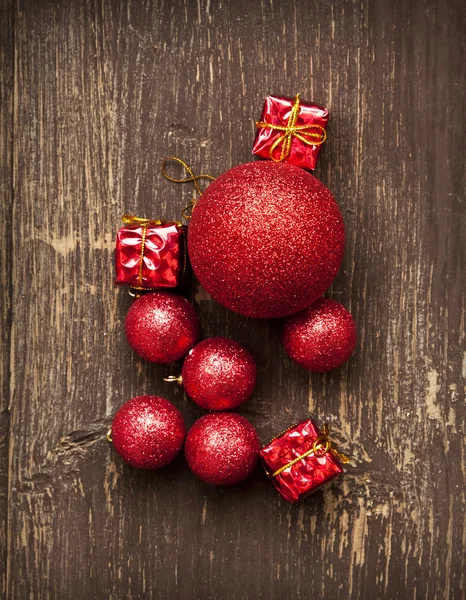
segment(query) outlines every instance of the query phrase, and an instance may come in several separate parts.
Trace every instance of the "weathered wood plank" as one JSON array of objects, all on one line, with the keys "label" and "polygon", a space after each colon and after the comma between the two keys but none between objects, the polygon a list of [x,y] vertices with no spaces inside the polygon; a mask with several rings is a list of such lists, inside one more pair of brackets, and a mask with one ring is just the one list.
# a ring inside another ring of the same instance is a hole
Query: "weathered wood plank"
[{"label": "weathered wood plank", "polygon": [[[430,0],[421,10],[406,2],[353,0],[331,4],[300,0],[249,2],[91,0],[30,2],[18,0],[15,17],[16,126],[14,139],[13,322],[9,538],[7,597],[12,598],[297,598],[464,598],[465,481],[464,447],[465,181],[465,7],[458,1]],[[326,420],[356,460],[346,477],[298,506],[286,505],[261,474],[237,488],[217,490],[196,482],[182,459],[156,474],[138,473],[122,465],[105,442],[105,431],[115,410],[128,398],[139,393],[161,393],[175,401],[190,424],[201,414],[179,391],[162,387],[162,369],[142,363],[126,346],[122,325],[130,298],[112,287],[112,241],[122,211],[175,218],[193,192],[162,180],[159,160],[171,153],[214,175],[249,158],[254,122],[267,92],[291,93],[298,92],[330,107],[332,127],[316,173],[336,195],[345,217],[348,241],[344,265],[329,294],[351,308],[360,331],[357,355],[338,372],[310,376],[287,361],[280,343],[280,324],[246,319],[223,310],[198,289],[196,304],[206,335],[229,335],[250,345],[260,367],[257,391],[242,411],[257,427],[262,440],[312,412]]]},{"label": "weathered wood plank", "polygon": [[2,334],[0,344],[0,388],[1,392],[0,403],[0,593],[4,596],[6,589],[7,563],[8,475],[9,409],[10,379],[10,338],[11,328],[12,238],[13,178],[13,155],[12,151],[13,119],[14,36],[14,9],[11,1],[0,3],[0,199],[0,224],[1,229],[0,244],[0,279],[2,292],[0,302],[0,321],[2,325]]}]

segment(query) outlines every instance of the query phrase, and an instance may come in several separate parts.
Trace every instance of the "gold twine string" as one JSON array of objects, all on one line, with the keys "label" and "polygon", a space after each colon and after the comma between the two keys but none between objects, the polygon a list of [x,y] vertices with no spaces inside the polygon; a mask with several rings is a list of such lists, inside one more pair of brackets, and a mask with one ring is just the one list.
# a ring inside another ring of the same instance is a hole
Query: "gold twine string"
[{"label": "gold twine string", "polygon": [[[272,144],[269,151],[270,157],[274,162],[280,162],[284,160],[289,156],[294,138],[298,139],[304,144],[310,146],[323,144],[326,139],[326,132],[325,128],[317,124],[301,125],[296,125],[300,111],[300,94],[297,94],[287,124],[284,126],[261,121],[256,121],[256,127],[261,128],[269,129],[280,132],[284,132]],[[279,158],[274,158],[273,153],[275,149],[281,145],[281,152]]]},{"label": "gold twine string", "polygon": [[[165,178],[174,183],[184,183],[193,182],[194,185],[199,195],[202,195],[203,192],[198,182],[201,179],[208,179],[215,182],[215,177],[208,174],[202,173],[198,175],[194,174],[194,173],[190,166],[181,159],[175,156],[169,156],[162,161],[161,170]],[[166,170],[166,164],[171,161],[175,161],[181,164],[185,169],[189,175],[189,177],[177,179],[169,175]],[[184,208],[182,212],[183,218],[188,220],[192,216],[187,212],[194,209],[196,202],[194,198],[188,206]]]},{"label": "gold twine string", "polygon": [[[322,428],[322,432],[314,441],[310,449],[283,466],[281,467],[271,474],[267,474],[272,478],[277,476],[287,469],[291,467],[304,458],[311,455],[318,457],[323,457],[328,451],[342,462],[340,463],[347,464],[350,462],[350,458],[346,455],[339,452],[332,442],[328,439],[329,431],[328,425],[326,422]],[[286,430],[287,431],[293,428],[294,426]]]},{"label": "gold twine string", "polygon": [[138,279],[139,286],[142,286],[143,280],[144,253],[145,249],[145,244],[147,232],[148,224],[142,226],[141,247],[139,264]]}]

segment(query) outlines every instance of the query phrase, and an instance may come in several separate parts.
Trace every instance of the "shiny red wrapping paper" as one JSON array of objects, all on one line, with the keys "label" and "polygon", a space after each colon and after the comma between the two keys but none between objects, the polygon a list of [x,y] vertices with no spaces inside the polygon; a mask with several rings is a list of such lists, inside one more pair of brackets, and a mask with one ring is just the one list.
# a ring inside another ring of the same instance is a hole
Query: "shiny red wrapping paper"
[{"label": "shiny red wrapping paper", "polygon": [[315,441],[321,434],[315,423],[310,419],[294,426],[275,438],[266,446],[262,449],[260,453],[265,470],[282,496],[290,502],[298,501],[312,492],[325,483],[343,472],[343,468],[338,460],[330,450],[319,456],[312,454],[304,457],[275,476],[272,475],[278,470],[287,465],[311,449]]},{"label": "shiny red wrapping paper", "polygon": [[[262,113],[260,121],[274,125],[287,126],[295,102],[295,98],[285,97],[267,96]],[[292,137],[289,155],[282,161],[314,171],[320,151],[321,143],[308,145],[301,141],[296,137]],[[252,151],[254,155],[269,159],[280,160],[281,150],[281,144],[276,147],[271,154],[271,148],[274,143],[284,132],[268,128],[258,127]],[[296,127],[316,125],[326,130],[329,116],[327,109],[316,104],[301,101]],[[307,131],[297,131],[312,141],[312,127]],[[321,129],[315,128],[315,134],[319,133]]]},{"label": "shiny red wrapping paper", "polygon": [[185,268],[185,250],[184,227],[176,223],[167,223],[159,224],[150,221],[146,224],[130,224],[120,229],[117,235],[115,257],[116,277],[115,284],[128,285],[137,289],[153,289],[176,288],[181,282]]}]

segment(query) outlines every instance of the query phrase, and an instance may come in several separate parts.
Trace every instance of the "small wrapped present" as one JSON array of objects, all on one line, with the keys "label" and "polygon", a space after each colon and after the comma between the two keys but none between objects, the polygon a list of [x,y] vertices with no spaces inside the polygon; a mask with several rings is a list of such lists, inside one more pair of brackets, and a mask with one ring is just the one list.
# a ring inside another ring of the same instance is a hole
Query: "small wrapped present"
[{"label": "small wrapped present", "polygon": [[122,220],[126,225],[117,233],[115,258],[116,274],[115,284],[128,285],[135,290],[152,290],[178,287],[181,283],[186,267],[186,259],[185,228],[181,223],[144,219],[130,215],[123,215]]},{"label": "small wrapped present", "polygon": [[288,501],[294,502],[306,496],[328,481],[340,474],[343,470],[341,463],[349,463],[349,458],[344,455],[340,454],[328,437],[328,425],[324,425],[321,432],[313,421],[309,419],[291,427],[271,440],[271,442],[260,451],[263,464],[267,474],[272,480],[280,494]]},{"label": "small wrapped present", "polygon": [[317,162],[321,146],[326,138],[326,129],[328,121],[328,109],[312,103],[301,102],[299,93],[294,99],[286,97],[267,96],[262,113],[261,120],[256,122],[257,130],[256,136],[252,151],[254,155],[270,159],[277,162],[283,161],[307,169],[314,170]]}]

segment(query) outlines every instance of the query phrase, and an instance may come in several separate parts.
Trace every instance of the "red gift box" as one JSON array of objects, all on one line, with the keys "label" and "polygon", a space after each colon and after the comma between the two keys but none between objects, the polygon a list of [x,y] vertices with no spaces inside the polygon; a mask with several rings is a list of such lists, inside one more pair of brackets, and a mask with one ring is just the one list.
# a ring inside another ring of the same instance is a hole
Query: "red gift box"
[{"label": "red gift box", "polygon": [[344,455],[338,452],[328,437],[328,425],[324,425],[321,432],[312,420],[307,420],[292,427],[271,440],[271,442],[260,451],[263,464],[267,474],[272,480],[278,491],[287,501],[294,502],[303,498],[331,479],[343,472],[341,462],[346,463],[350,460]]},{"label": "red gift box", "polygon": [[329,115],[327,108],[311,103],[301,102],[298,94],[294,99],[286,97],[267,96],[260,121],[255,123],[258,128],[252,151],[253,154],[279,162],[283,161],[307,169],[314,170],[317,162],[321,146],[326,138],[326,129]]},{"label": "red gift box", "polygon": [[177,287],[181,282],[186,266],[184,226],[177,222],[167,222],[144,219],[125,214],[122,219],[126,226],[120,229],[117,235],[115,256],[116,276],[115,284],[128,285],[135,289],[142,290],[150,290]]}]

